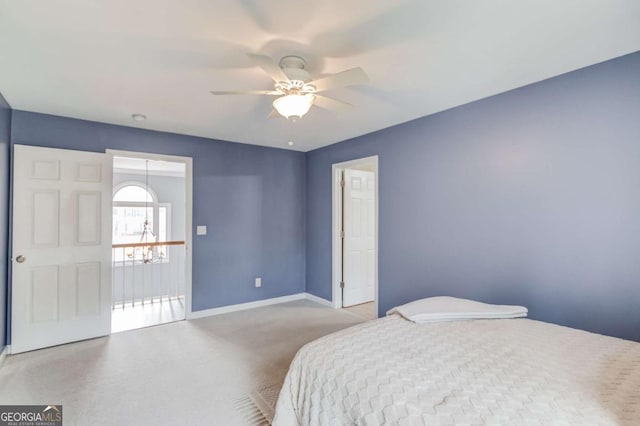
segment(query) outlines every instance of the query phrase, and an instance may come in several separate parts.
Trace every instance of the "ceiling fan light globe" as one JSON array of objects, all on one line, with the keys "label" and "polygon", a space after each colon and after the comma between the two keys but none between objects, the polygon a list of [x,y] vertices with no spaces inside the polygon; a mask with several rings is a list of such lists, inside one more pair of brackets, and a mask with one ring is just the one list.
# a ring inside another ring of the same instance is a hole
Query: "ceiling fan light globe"
[{"label": "ceiling fan light globe", "polygon": [[283,96],[273,101],[273,106],[279,114],[288,119],[293,118],[300,118],[305,115],[313,104],[315,98],[314,95],[308,94],[303,95],[297,94],[291,94],[289,95]]}]

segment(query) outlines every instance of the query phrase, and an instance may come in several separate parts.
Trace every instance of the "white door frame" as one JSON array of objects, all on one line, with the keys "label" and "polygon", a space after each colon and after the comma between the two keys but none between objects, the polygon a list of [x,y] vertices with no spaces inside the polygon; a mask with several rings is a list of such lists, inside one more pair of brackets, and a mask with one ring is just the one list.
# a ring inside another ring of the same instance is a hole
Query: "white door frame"
[{"label": "white door frame", "polygon": [[185,200],[186,207],[185,216],[185,318],[188,320],[192,318],[192,227],[193,205],[193,159],[190,157],[140,152],[107,149],[106,153],[111,156],[112,162],[114,156],[119,156],[133,158],[138,158],[162,161],[176,162],[185,164],[185,183],[186,187]]},{"label": "white door frame", "polygon": [[342,308],[342,293],[340,285],[341,277],[342,249],[340,233],[342,226],[342,202],[340,182],[342,173],[345,169],[360,166],[367,164],[373,164],[375,168],[375,244],[374,275],[375,297],[374,301],[376,316],[378,312],[378,248],[379,220],[378,216],[379,208],[379,178],[378,155],[332,164],[332,306],[337,309]]}]

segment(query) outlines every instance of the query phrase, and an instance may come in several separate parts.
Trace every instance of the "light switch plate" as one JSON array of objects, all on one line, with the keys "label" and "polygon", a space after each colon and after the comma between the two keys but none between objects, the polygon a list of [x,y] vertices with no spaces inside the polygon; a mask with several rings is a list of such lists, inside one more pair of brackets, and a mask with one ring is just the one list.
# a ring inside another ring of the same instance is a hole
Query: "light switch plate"
[{"label": "light switch plate", "polygon": [[196,230],[196,234],[199,235],[207,235],[207,226],[205,225],[198,225]]}]

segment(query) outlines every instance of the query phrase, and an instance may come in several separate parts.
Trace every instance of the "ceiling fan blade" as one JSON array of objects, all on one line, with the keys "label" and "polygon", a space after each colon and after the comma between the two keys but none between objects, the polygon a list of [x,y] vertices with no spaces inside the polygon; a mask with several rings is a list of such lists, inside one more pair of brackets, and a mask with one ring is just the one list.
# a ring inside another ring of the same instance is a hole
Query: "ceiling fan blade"
[{"label": "ceiling fan blade", "polygon": [[325,109],[338,112],[348,110],[354,107],[353,105],[348,103],[331,98],[324,96],[319,95],[315,95],[314,105],[319,107]]},{"label": "ceiling fan blade", "polygon": [[216,95],[268,95],[275,96],[282,95],[282,93],[276,91],[254,90],[247,91],[210,91],[211,94]]},{"label": "ceiling fan blade", "polygon": [[260,67],[276,82],[289,82],[289,78],[275,61],[268,56],[252,54],[246,54],[256,65]]},{"label": "ceiling fan blade", "polygon": [[273,119],[277,118],[282,117],[275,109],[272,109],[272,110],[268,116],[269,119]]},{"label": "ceiling fan blade", "polygon": [[320,92],[331,89],[360,84],[366,84],[369,80],[367,75],[362,68],[358,67],[325,77],[319,79],[308,83],[316,88],[316,92]]}]

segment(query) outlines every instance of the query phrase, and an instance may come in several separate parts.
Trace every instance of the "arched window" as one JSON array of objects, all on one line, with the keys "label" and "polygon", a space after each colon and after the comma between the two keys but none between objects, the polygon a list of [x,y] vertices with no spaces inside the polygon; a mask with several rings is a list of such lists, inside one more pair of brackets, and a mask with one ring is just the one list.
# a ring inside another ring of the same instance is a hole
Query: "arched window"
[{"label": "arched window", "polygon": [[153,194],[143,187],[136,184],[128,184],[125,186],[121,186],[115,193],[113,197],[113,202],[142,202],[155,203],[156,200]]},{"label": "arched window", "polygon": [[133,243],[140,243],[143,235],[145,218],[149,220],[150,228],[153,232],[153,239],[157,241],[167,241],[169,237],[169,227],[170,203],[159,203],[156,193],[151,189],[138,182],[125,182],[115,187],[113,197],[112,244]]}]

